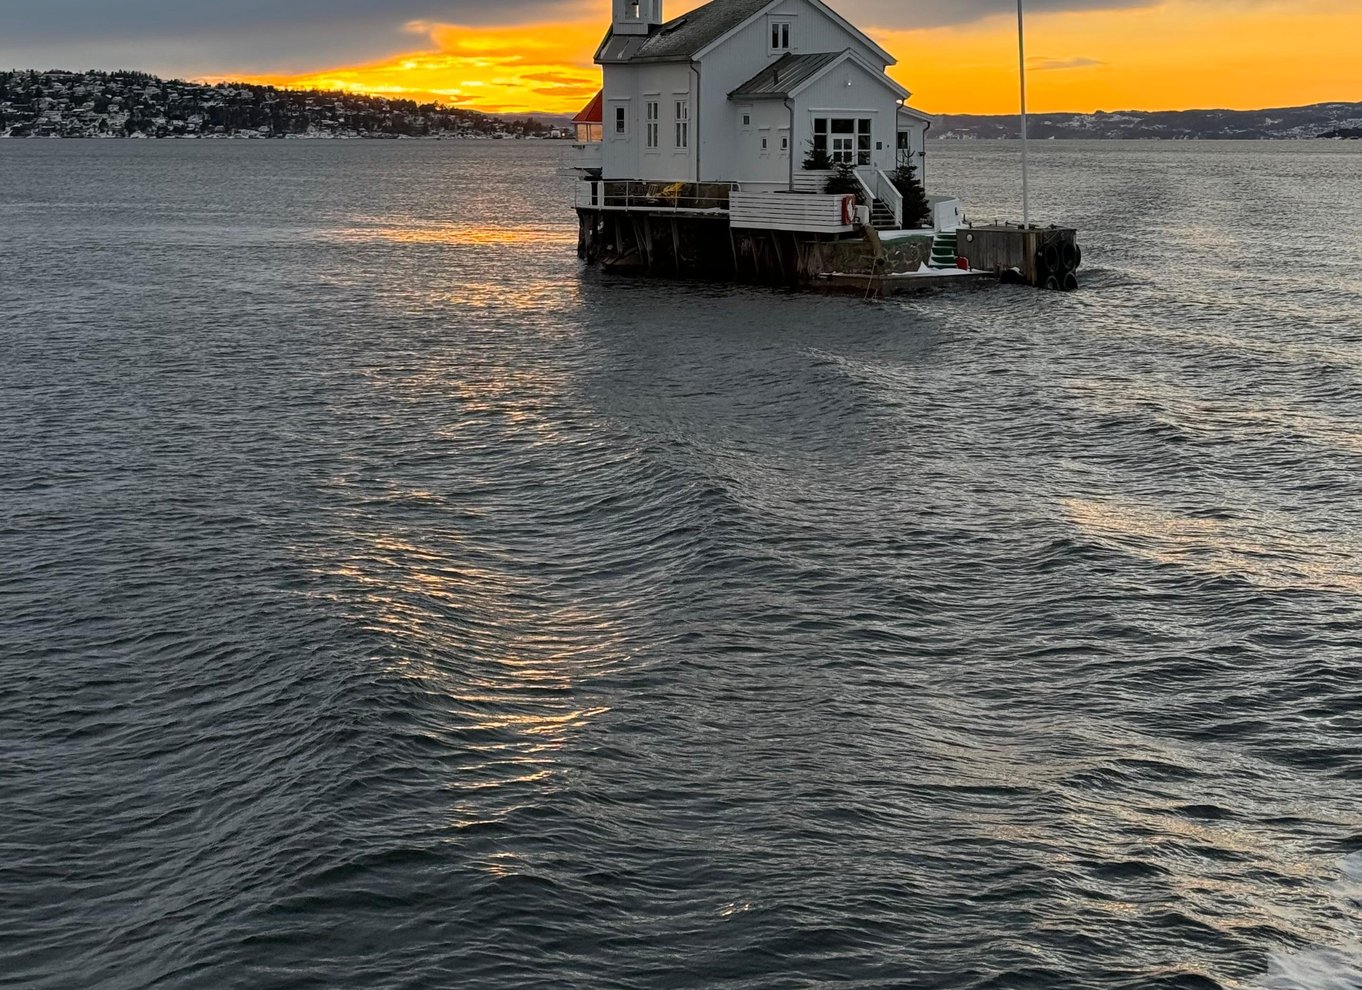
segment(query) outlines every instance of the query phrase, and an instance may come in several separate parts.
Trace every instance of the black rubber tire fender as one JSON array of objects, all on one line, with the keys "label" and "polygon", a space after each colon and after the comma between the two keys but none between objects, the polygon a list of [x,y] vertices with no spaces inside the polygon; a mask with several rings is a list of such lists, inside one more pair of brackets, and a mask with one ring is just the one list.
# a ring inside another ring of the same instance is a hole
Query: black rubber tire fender
[{"label": "black rubber tire fender", "polygon": [[1077,290],[1080,286],[1076,274],[1072,271],[1067,271],[1064,275],[1061,281],[1061,287],[1064,292],[1071,292]]},{"label": "black rubber tire fender", "polygon": [[1042,284],[1048,276],[1054,273],[1054,270],[1047,264],[1043,250],[1037,250],[1034,260],[1037,284]]},{"label": "black rubber tire fender", "polygon": [[1060,290],[1061,286],[1059,277],[1053,274],[1049,274],[1044,280],[1042,284],[1046,290],[1055,291]]},{"label": "black rubber tire fender", "polygon": [[1041,251],[1047,271],[1053,273],[1063,272],[1063,261],[1059,243],[1053,240],[1042,246]]},{"label": "black rubber tire fender", "polygon": [[1060,248],[1063,267],[1066,272],[1072,272],[1077,269],[1080,259],[1078,248],[1075,242],[1071,241],[1063,241]]}]

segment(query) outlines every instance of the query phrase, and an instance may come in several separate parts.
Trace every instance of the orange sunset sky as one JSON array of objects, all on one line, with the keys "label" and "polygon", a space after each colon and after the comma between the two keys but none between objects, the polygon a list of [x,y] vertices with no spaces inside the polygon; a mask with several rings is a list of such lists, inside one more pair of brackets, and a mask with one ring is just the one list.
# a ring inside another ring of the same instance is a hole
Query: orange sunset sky
[{"label": "orange sunset sky", "polygon": [[[1067,11],[1029,10],[1027,24],[1032,109],[1039,112],[1208,107],[1255,108],[1362,99],[1362,0],[1296,0],[1291,3],[1247,0],[1092,0],[1072,3]],[[414,21],[400,25],[410,39],[410,51],[298,72],[234,74],[282,86],[336,88],[437,101],[494,112],[574,112],[598,89],[600,74],[590,60],[609,20],[609,4],[593,1],[577,6],[557,6],[555,18],[543,22],[466,25]],[[891,73],[914,94],[911,104],[930,112],[1012,113],[1016,105],[1015,7],[1001,2],[996,13],[955,25],[915,28],[911,0],[891,14],[870,18],[834,0],[834,4],[900,60]],[[670,0],[665,13],[670,18],[700,4]]]}]

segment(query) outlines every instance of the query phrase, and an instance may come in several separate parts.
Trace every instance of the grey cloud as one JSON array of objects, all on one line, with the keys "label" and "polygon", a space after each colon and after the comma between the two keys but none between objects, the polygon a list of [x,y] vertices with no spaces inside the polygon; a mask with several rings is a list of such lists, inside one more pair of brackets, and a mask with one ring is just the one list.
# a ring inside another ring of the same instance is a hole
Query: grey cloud
[{"label": "grey cloud", "polygon": [[[0,66],[138,67],[171,74],[304,71],[376,59],[425,46],[403,26],[414,20],[476,25],[530,22],[549,18],[574,19],[601,6],[588,0],[526,0],[514,4],[465,0],[122,0],[0,0]],[[1012,15],[1015,0],[832,0],[833,5],[853,22],[869,28],[935,27],[973,22],[992,15]],[[1030,13],[1146,7],[1157,0],[1025,0]],[[670,0],[670,12],[682,10],[680,0]]]},{"label": "grey cloud", "polygon": [[1028,58],[1028,68],[1040,71],[1052,71],[1096,67],[1101,67],[1109,64],[1104,61],[1087,57],[1072,57],[1063,59],[1044,57]]},{"label": "grey cloud", "polygon": [[212,0],[53,0],[21,4],[19,0],[0,0],[0,20],[6,39],[42,41],[87,37],[126,38],[142,35],[180,36],[222,31],[234,34],[308,28],[324,35],[335,29],[348,30],[360,26],[392,29],[414,19],[474,24],[536,19],[546,11],[571,6],[563,0],[531,0],[513,5],[489,3],[478,0]]},{"label": "grey cloud", "polygon": [[[1004,15],[1015,18],[1016,6],[1014,0],[902,0],[833,0],[833,4],[844,16],[861,25],[888,28],[937,27],[974,22],[991,16]],[[1124,9],[1152,6],[1159,0],[1024,0],[1027,14],[1038,13]]]},{"label": "grey cloud", "polygon": [[476,25],[528,21],[577,10],[575,0],[530,0],[512,5],[466,0],[213,0],[48,0],[39,3],[0,0],[0,66],[131,67],[182,74],[222,71],[296,71],[373,59],[422,47],[427,43],[404,29],[407,23],[417,20]]}]

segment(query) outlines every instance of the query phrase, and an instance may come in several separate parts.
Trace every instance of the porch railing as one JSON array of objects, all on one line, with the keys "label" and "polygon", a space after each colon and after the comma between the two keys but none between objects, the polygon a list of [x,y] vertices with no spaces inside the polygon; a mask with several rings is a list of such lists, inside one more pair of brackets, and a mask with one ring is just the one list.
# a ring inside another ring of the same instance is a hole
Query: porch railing
[{"label": "porch railing", "polygon": [[620,210],[644,210],[656,212],[674,212],[726,214],[729,210],[731,194],[736,185],[732,183],[658,182],[635,180],[601,180],[576,183],[575,206],[584,209]]},{"label": "porch railing", "polygon": [[869,203],[879,200],[892,212],[896,228],[901,228],[903,223],[904,203],[903,197],[888,175],[882,170],[874,168],[862,168],[856,170],[855,175]]}]

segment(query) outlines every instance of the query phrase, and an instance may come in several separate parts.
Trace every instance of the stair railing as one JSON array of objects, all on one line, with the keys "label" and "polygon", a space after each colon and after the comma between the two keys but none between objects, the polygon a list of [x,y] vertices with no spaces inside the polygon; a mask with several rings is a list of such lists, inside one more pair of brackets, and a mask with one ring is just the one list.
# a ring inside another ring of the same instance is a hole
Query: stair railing
[{"label": "stair railing", "polygon": [[902,196],[886,173],[876,168],[864,168],[856,170],[854,174],[872,209],[877,201],[893,214],[895,228],[901,229],[903,225],[904,202]]},{"label": "stair railing", "polygon": [[904,223],[904,198],[889,176],[882,170],[876,170],[879,198],[893,211],[896,227],[902,230]]},{"label": "stair railing", "polygon": [[877,198],[874,188],[868,183],[866,177],[861,170],[857,169],[853,173],[864,195],[866,205],[870,207],[873,213],[874,204]]}]

